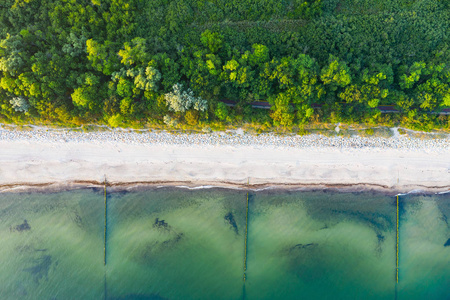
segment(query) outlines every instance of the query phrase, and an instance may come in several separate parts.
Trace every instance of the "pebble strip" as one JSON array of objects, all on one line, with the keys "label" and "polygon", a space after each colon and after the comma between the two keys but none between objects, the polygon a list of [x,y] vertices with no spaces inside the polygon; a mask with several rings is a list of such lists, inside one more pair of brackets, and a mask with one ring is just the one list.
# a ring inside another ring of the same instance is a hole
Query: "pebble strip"
[{"label": "pebble strip", "polygon": [[85,132],[71,129],[49,129],[41,127],[33,127],[29,130],[16,130],[9,126],[0,126],[0,141],[20,141],[47,142],[68,142],[101,144],[109,142],[116,142],[139,145],[179,145],[186,146],[195,145],[204,146],[208,145],[219,146],[228,146],[283,147],[306,148],[328,147],[337,148],[386,148],[408,150],[423,150],[450,151],[450,135],[445,138],[425,139],[411,138],[400,134],[389,138],[377,137],[364,137],[358,136],[344,137],[340,136],[330,137],[316,134],[304,135],[285,135],[267,134],[253,135],[239,131],[185,134],[187,133],[174,134],[166,131],[138,131],[119,129],[111,129],[104,131]]}]

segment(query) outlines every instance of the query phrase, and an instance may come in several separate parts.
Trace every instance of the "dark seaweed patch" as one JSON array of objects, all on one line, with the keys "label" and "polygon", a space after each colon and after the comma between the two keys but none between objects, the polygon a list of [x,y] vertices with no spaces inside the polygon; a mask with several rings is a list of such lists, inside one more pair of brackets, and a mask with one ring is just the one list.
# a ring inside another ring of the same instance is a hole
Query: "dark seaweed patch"
[{"label": "dark seaweed patch", "polygon": [[161,246],[167,247],[171,247],[173,246],[180,241],[184,234],[182,233],[178,233],[180,234],[177,234],[175,238],[168,240],[165,241],[161,243]]},{"label": "dark seaweed patch", "polygon": [[159,220],[159,218],[156,218],[154,223],[153,226],[155,228],[163,228],[167,229],[169,226],[167,225],[169,224],[164,221],[166,220]]},{"label": "dark seaweed patch", "polygon": [[104,188],[103,187],[99,188],[101,187],[91,187],[90,190],[94,193],[102,193],[104,192]]},{"label": "dark seaweed patch", "polygon": [[74,212],[73,222],[78,226],[81,227],[83,226],[83,221],[80,215],[76,212]]},{"label": "dark seaweed patch", "polygon": [[25,269],[22,271],[28,272],[33,276],[35,283],[39,283],[41,279],[46,278],[47,281],[48,279],[48,274],[50,267],[52,263],[52,259],[50,255],[44,255],[34,261],[34,266]]},{"label": "dark seaweed patch", "polygon": [[450,246],[450,238],[449,238],[444,245],[444,247]]},{"label": "dark seaweed patch", "polygon": [[253,203],[255,199],[255,194],[251,193],[249,193],[248,196],[249,203],[253,204]]},{"label": "dark seaweed patch", "polygon": [[231,213],[233,212],[230,212],[226,214],[224,218],[231,226],[237,235],[238,234],[239,234],[237,225],[233,214]]},{"label": "dark seaweed patch", "polygon": [[180,241],[183,238],[184,234],[182,233],[178,233],[180,234],[177,234],[172,238],[161,242],[157,241],[153,243],[146,245],[146,246],[142,253],[138,258],[142,263],[149,264],[153,258],[153,256],[170,249],[176,246]]},{"label": "dark seaweed patch", "polygon": [[382,243],[384,242],[385,238],[385,236],[380,233],[377,233],[377,245],[376,249],[377,253],[381,253],[382,251]]},{"label": "dark seaweed patch", "polygon": [[333,213],[347,215],[353,217],[370,224],[375,228],[379,230],[385,230],[394,225],[388,217],[380,213],[361,212],[357,211],[348,211],[336,210],[332,210]]},{"label": "dark seaweed patch", "polygon": [[296,244],[295,246],[291,247],[289,251],[293,251],[303,249],[308,249],[306,248],[311,249],[316,247],[319,245],[316,243],[309,243],[307,244]]},{"label": "dark seaweed patch", "polygon": [[139,294],[130,294],[122,297],[112,298],[109,299],[116,300],[168,300],[168,298],[164,298],[162,297],[158,294],[143,295]]},{"label": "dark seaweed patch", "polygon": [[16,227],[10,227],[10,230],[11,232],[16,231],[21,232],[31,230],[31,228],[26,219],[25,219],[23,223],[15,226]]},{"label": "dark seaweed patch", "polygon": [[449,225],[447,217],[444,213],[441,218],[447,225],[448,226]]}]

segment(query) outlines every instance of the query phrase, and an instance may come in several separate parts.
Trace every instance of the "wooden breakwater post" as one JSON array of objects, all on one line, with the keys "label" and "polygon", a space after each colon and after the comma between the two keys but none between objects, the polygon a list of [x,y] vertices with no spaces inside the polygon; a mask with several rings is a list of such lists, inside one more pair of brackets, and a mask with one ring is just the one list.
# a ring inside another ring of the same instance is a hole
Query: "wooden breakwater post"
[{"label": "wooden breakwater post", "polygon": [[106,274],[106,270],[105,268],[104,277],[104,300],[108,299],[107,298],[107,287]]},{"label": "wooden breakwater post", "polygon": [[245,227],[244,246],[244,262],[243,271],[244,269],[243,276],[243,280],[245,283],[246,279],[247,261],[247,248],[248,230],[248,220],[249,202],[249,194],[247,191],[246,208],[246,223]]},{"label": "wooden breakwater post", "polygon": [[396,262],[395,281],[395,298],[393,299],[397,300],[398,298],[398,292],[399,272],[399,197],[397,194],[396,199]]},{"label": "wooden breakwater post", "polygon": [[104,264],[106,267],[106,253],[107,235],[107,184],[106,177],[105,175],[104,184]]},{"label": "wooden breakwater post", "polygon": [[396,201],[396,284],[398,284],[399,280],[399,197],[397,194]]}]

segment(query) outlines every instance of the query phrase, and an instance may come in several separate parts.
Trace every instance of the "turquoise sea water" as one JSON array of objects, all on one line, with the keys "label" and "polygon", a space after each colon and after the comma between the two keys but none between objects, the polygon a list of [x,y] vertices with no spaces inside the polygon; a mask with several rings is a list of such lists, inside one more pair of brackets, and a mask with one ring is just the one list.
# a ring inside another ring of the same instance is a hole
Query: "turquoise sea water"
[{"label": "turquoise sea water", "polygon": [[[401,196],[399,210],[399,283],[396,285],[396,197],[369,193],[296,192],[278,191],[250,192],[248,219],[246,215],[247,192],[222,189],[191,190],[170,188],[163,188],[136,192],[108,193],[107,216],[106,265],[104,265],[104,237],[105,211],[103,190],[78,190],[54,193],[0,193],[0,299],[450,299],[450,220],[450,195],[421,196],[417,195]],[[244,253],[247,218],[247,238],[246,279],[244,284]]]}]

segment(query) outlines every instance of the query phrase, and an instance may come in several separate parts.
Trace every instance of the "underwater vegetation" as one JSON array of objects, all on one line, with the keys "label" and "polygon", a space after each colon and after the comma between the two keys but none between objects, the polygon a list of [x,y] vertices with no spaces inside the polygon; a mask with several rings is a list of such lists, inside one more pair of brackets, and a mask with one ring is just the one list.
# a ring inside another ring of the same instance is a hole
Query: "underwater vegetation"
[{"label": "underwater vegetation", "polygon": [[449,238],[444,245],[444,247],[450,246],[450,238]]},{"label": "underwater vegetation", "polygon": [[228,212],[225,216],[224,218],[231,226],[237,235],[238,234],[239,234],[238,226],[237,225],[233,214],[231,213],[233,212]]},{"label": "underwater vegetation", "polygon": [[10,230],[11,232],[16,231],[21,232],[31,230],[31,228],[26,219],[25,219],[23,223],[15,226],[16,227],[10,227]]},{"label": "underwater vegetation", "polygon": [[118,297],[110,298],[108,299],[115,300],[169,300],[166,298],[162,297],[158,294],[145,295],[135,294],[130,294],[122,297]]},{"label": "underwater vegetation", "polygon": [[22,271],[28,272],[31,274],[35,283],[39,283],[44,277],[47,281],[48,279],[48,275],[50,268],[52,264],[52,259],[50,255],[44,255],[33,261],[34,265],[33,266],[25,269]]},{"label": "underwater vegetation", "polygon": [[[95,193],[95,200],[83,192],[71,192],[76,196],[64,198],[59,193],[28,196],[42,199],[33,201],[26,197],[21,204],[14,194],[10,200],[0,194],[0,300],[61,299],[104,299],[120,300],[209,299],[221,300],[236,299],[281,300],[308,299],[394,299],[396,262],[396,206],[392,205],[392,197],[361,193],[275,192],[249,194],[248,221],[246,217],[246,192],[235,193],[211,190],[182,192],[160,191],[133,192],[117,195],[111,193],[108,209],[108,263],[104,267],[102,258],[104,214],[103,197]],[[419,300],[423,299],[438,300],[448,298],[450,234],[447,217],[450,213],[449,198],[415,196],[401,198],[398,299]],[[243,241],[248,225],[248,243]],[[244,246],[248,257],[244,261]]]}]

